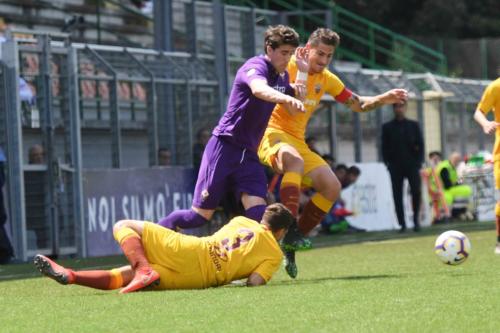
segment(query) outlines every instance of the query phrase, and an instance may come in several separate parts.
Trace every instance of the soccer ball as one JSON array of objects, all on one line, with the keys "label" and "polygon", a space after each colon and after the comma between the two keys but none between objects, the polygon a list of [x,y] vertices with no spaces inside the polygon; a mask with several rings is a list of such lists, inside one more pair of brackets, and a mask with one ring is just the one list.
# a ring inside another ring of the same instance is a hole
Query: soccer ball
[{"label": "soccer ball", "polygon": [[443,233],[436,239],[435,246],[435,252],[438,257],[443,263],[451,265],[457,265],[463,263],[468,257],[470,253],[471,249],[471,243],[466,235],[458,231],[451,230]]}]

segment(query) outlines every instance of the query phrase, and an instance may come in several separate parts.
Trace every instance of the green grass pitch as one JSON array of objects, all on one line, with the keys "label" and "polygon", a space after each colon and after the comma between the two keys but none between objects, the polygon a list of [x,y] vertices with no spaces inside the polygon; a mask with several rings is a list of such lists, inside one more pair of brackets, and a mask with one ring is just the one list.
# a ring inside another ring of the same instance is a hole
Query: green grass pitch
[{"label": "green grass pitch", "polygon": [[[469,223],[428,228],[418,234],[411,232],[402,235],[392,232],[320,237],[314,241],[319,248],[298,254],[299,276],[296,280],[290,280],[282,269],[267,286],[252,288],[237,286],[199,290],[148,292],[120,295],[115,291],[100,291],[78,286],[61,286],[48,278],[40,278],[33,265],[18,265],[0,266],[0,332],[259,332],[491,332],[499,332],[498,318],[500,311],[500,256],[493,255],[494,227],[493,223]],[[443,231],[450,229],[461,230],[469,236],[472,244],[472,254],[464,264],[455,267],[442,264],[433,253],[434,239]],[[123,263],[123,259],[117,257],[87,260],[67,260],[62,263],[74,267],[102,266],[106,268]]]}]

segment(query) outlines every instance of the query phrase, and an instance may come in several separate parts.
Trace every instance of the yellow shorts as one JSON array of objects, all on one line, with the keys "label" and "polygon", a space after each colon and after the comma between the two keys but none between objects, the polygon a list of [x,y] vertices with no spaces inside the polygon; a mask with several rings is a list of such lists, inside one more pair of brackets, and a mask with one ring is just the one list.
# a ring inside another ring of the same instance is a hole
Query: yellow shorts
[{"label": "yellow shorts", "polygon": [[259,147],[258,154],[260,161],[264,164],[274,168],[276,156],[280,148],[286,145],[290,145],[296,149],[304,161],[304,174],[306,175],[313,170],[327,164],[322,157],[310,150],[305,141],[288,134],[284,131],[272,128],[267,128]]},{"label": "yellow shorts", "polygon": [[203,275],[200,266],[199,254],[203,246],[201,238],[181,234],[153,223],[146,222],[143,229],[142,241],[146,254],[146,256],[151,265],[160,275],[160,285],[155,288],[159,290],[170,289],[191,289],[204,288]]}]

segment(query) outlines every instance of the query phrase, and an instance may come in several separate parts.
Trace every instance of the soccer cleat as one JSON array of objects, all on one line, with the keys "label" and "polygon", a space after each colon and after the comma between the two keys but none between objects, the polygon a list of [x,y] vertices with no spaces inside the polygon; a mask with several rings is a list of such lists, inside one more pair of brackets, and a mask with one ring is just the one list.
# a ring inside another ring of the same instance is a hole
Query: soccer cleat
[{"label": "soccer cleat", "polygon": [[298,274],[298,270],[295,259],[295,251],[285,251],[285,256],[284,261],[285,265],[285,269],[287,273],[290,277],[294,279],[296,278]]},{"label": "soccer cleat", "polygon": [[126,286],[119,291],[122,294],[133,292],[145,288],[149,286],[154,286],[159,284],[160,275],[156,271],[151,268],[147,268],[145,269],[136,271],[133,280]]},{"label": "soccer cleat", "polygon": [[494,253],[498,255],[499,253],[500,255],[500,243],[497,243],[494,250]]},{"label": "soccer cleat", "polygon": [[61,284],[66,285],[72,283],[74,280],[73,272],[72,271],[61,266],[56,263],[47,257],[39,254],[34,257],[34,263],[37,268],[40,272],[42,274],[52,279]]},{"label": "soccer cleat", "polygon": [[309,239],[302,236],[296,225],[292,225],[283,239],[282,243],[282,247],[284,251],[300,251],[312,249],[312,243]]}]

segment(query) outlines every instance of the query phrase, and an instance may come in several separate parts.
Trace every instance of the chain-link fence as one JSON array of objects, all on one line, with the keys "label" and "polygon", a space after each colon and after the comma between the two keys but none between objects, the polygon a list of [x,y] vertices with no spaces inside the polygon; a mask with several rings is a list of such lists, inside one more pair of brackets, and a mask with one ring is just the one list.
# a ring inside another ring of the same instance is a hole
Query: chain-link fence
[{"label": "chain-link fence", "polygon": [[[276,12],[225,6],[218,12],[209,4],[184,3],[184,16],[179,22],[186,24],[186,52],[160,52],[155,50],[69,43],[66,35],[24,31],[24,38],[10,38],[2,46],[2,65],[0,69],[0,145],[6,149],[7,157],[9,215],[17,256],[23,260],[36,252],[55,254],[78,253],[82,246],[82,173],[82,169],[149,167],[162,163],[190,167],[200,151],[194,149],[199,133],[212,130],[220,117],[236,70],[247,58],[262,52],[262,34],[267,25],[281,22]],[[492,147],[492,143],[472,121],[472,114],[488,82],[454,79],[432,75],[363,69],[356,65],[337,63],[332,69],[352,91],[360,95],[374,96],[393,88],[407,88],[410,92],[409,117],[419,121],[423,131],[427,150],[441,150],[445,155],[455,149],[467,154]],[[339,162],[371,162],[380,160],[380,132],[382,124],[392,118],[392,110],[389,106],[366,114],[352,112],[326,95],[309,124],[307,135],[316,137],[321,152],[334,155]],[[160,147],[169,152],[170,161],[159,156]]]}]

